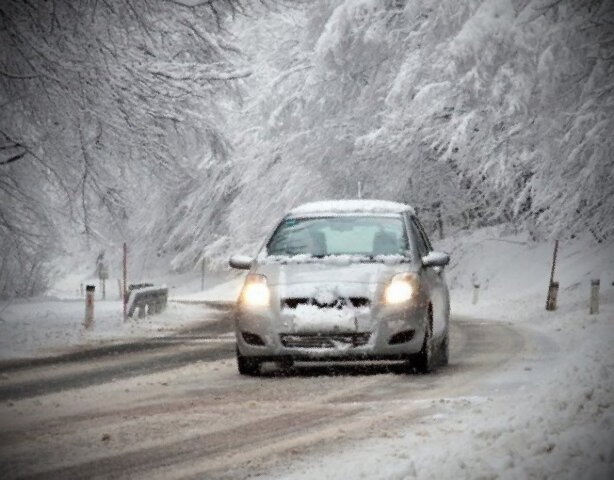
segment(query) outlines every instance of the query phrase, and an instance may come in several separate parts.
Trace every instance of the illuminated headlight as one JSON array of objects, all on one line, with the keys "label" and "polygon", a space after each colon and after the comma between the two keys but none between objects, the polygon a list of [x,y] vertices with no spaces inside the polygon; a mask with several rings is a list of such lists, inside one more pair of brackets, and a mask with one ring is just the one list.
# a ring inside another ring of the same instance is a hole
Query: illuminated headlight
[{"label": "illuminated headlight", "polygon": [[384,300],[386,304],[397,304],[410,301],[417,291],[417,281],[415,276],[407,273],[403,273],[394,276],[386,288],[384,295]]},{"label": "illuminated headlight", "polygon": [[240,297],[241,304],[248,306],[268,306],[270,302],[270,293],[265,276],[251,273],[247,275]]}]

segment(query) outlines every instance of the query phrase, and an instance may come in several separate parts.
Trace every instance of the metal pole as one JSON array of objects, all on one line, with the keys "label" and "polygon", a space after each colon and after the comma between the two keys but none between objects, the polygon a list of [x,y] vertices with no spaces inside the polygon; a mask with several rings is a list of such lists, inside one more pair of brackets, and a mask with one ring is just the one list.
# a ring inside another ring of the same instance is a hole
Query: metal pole
[{"label": "metal pole", "polygon": [[95,285],[87,285],[86,288],[85,311],[84,326],[87,330],[92,326],[94,319],[94,309],[95,289]]},{"label": "metal pole", "polygon": [[127,319],[127,245],[125,241],[123,244],[123,289],[122,293],[123,303],[123,316],[125,322]]},{"label": "metal pole", "polygon": [[559,241],[556,239],[554,248],[552,265],[547,297],[546,306],[546,311],[552,311],[556,309],[556,305],[559,283],[554,281],[554,276],[557,258]]},{"label": "metal pole", "polygon": [[559,241],[557,240],[556,239],[554,248],[552,265],[551,272],[550,280],[549,284],[552,284],[554,280],[554,277],[556,262],[558,250]]}]

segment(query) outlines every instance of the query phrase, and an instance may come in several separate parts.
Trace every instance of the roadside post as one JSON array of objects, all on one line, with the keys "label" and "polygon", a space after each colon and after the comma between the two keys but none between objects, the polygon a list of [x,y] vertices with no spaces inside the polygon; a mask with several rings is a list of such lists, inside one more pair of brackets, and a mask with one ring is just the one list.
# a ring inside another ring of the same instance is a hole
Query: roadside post
[{"label": "roadside post", "polygon": [[95,285],[87,285],[86,288],[85,307],[85,311],[84,326],[87,330],[93,325],[94,319],[94,309],[95,289]]},{"label": "roadside post", "polygon": [[83,297],[84,295],[84,287],[83,283],[80,283],[80,296]]},{"label": "roadside post", "polygon": [[472,304],[474,305],[478,303],[479,297],[479,293],[480,285],[478,284],[473,284],[473,293]]},{"label": "roadside post", "polygon": [[102,297],[102,301],[106,299],[106,280],[107,280],[109,276],[108,267],[106,263],[105,262],[101,262],[99,270],[99,278],[101,282]]},{"label": "roadside post", "polygon": [[556,310],[556,305],[559,287],[559,282],[551,282],[549,287],[547,300],[546,305],[546,310],[551,311]]},{"label": "roadside post", "polygon": [[559,241],[556,239],[554,248],[552,265],[550,278],[547,297],[546,306],[546,311],[552,311],[556,310],[556,306],[557,298],[559,287],[559,283],[554,281],[554,277],[556,262],[558,251],[558,247]]},{"label": "roadside post", "polygon": [[599,313],[599,301],[600,279],[591,279],[590,299],[590,303],[589,310],[590,314],[594,314]]}]

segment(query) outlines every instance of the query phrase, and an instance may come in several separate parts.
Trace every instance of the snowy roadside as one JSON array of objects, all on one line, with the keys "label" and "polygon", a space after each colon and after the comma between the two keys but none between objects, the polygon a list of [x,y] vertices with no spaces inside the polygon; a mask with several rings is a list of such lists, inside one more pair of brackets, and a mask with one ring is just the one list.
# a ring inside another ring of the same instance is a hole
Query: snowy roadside
[{"label": "snowy roadside", "polygon": [[164,336],[206,319],[206,312],[202,306],[169,304],[167,309],[161,314],[140,319],[130,318],[124,323],[121,301],[99,301],[95,303],[95,320],[91,328],[85,329],[83,325],[84,307],[83,300],[72,301],[41,298],[36,301],[14,302],[0,306],[1,315],[0,330],[0,359],[37,357],[63,353],[79,348],[90,348],[116,342]]},{"label": "snowy roadside", "polygon": [[[124,323],[122,303],[118,300],[95,300],[95,320],[91,328],[85,329],[83,325],[84,313],[84,299],[76,297],[72,290],[57,288],[52,291],[54,296],[0,302],[0,359],[29,358],[59,354],[84,348],[93,348],[110,344],[171,335],[176,332],[207,321],[209,308],[203,301],[220,302],[230,302],[235,294],[238,279],[212,285],[203,292],[171,296],[166,310],[160,314],[144,318],[130,318]],[[180,299],[187,299],[192,301],[178,303]],[[178,290],[190,290],[181,286]],[[72,278],[71,285],[76,283]]]},{"label": "snowy roadside", "polygon": [[193,304],[202,303],[214,303],[218,302],[221,304],[225,303],[230,304],[235,303],[237,299],[245,277],[242,275],[227,281],[223,282],[203,291],[190,293],[176,294],[170,297],[171,301],[182,303],[195,303]]},{"label": "snowy roadside", "polygon": [[430,478],[611,478],[614,471],[613,433],[614,429],[614,359],[612,341],[614,337],[614,305],[610,302],[600,314],[590,317],[584,313],[583,302],[578,302],[577,309],[558,316],[524,314],[519,323],[533,335],[542,335],[556,340],[551,351],[527,356],[518,363],[503,366],[498,374],[482,379],[483,388],[469,396],[452,396],[428,401],[407,399],[408,403],[415,402],[418,409],[435,409],[409,427],[404,427],[401,419],[396,429],[378,432],[371,438],[325,453],[317,451],[293,463],[292,472],[286,468],[278,469],[270,478],[305,479],[377,478],[381,479]]},{"label": "snowy roadside", "polygon": [[[552,245],[533,245],[516,237],[499,237],[496,231],[482,230],[471,236],[448,240],[439,248],[451,250],[454,260],[447,278],[452,285],[453,314],[458,318],[466,317],[483,320],[484,329],[494,322],[509,324],[522,334],[526,345],[521,355],[479,379],[470,395],[465,392],[428,400],[407,398],[406,403],[424,414],[416,421],[399,419],[397,427],[377,432],[366,440],[355,440],[331,451],[314,450],[295,457],[290,468],[278,465],[269,478],[304,479],[376,478],[380,479],[431,478],[613,478],[614,472],[614,291],[611,285],[614,260],[612,245],[598,246],[579,241],[563,244],[556,277],[561,281],[558,310],[547,313],[544,308]],[[593,277],[602,279],[601,312],[595,315],[588,314],[589,279]],[[480,277],[482,286],[478,303],[473,305],[471,284]],[[452,358],[449,370],[463,367]]]}]

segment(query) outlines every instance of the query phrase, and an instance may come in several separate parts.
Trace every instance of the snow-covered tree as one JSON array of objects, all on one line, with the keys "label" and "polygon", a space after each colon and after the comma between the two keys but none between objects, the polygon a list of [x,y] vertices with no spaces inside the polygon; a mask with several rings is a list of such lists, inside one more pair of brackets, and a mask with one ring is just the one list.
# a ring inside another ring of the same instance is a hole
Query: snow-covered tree
[{"label": "snow-covered tree", "polygon": [[[174,199],[185,186],[203,175],[195,168],[206,159],[225,160],[229,149],[220,105],[237,94],[237,81],[250,74],[237,48],[230,42],[225,26],[229,15],[242,12],[245,3],[238,0],[213,0],[204,2],[157,0],[142,2],[73,1],[27,2],[8,0],[0,5],[0,182],[0,241],[3,246],[0,256],[0,295],[31,293],[43,286],[25,278],[68,243],[75,249],[74,232],[88,241],[103,243],[132,236],[140,237],[143,224],[166,211],[156,207]],[[150,211],[138,207],[146,200]]]},{"label": "snow-covered tree", "polygon": [[[266,226],[252,217],[271,219],[298,202],[322,197],[337,198],[356,195],[359,180],[366,196],[407,201],[415,205],[432,229],[437,225],[439,213],[450,229],[501,222],[529,223],[535,235],[558,236],[590,232],[598,239],[614,234],[613,144],[614,140],[613,79],[614,3],[604,0],[586,2],[539,0],[415,0],[321,0],[290,16],[268,19],[282,30],[292,17],[294,29],[267,47],[273,54],[257,57],[253,71],[265,70],[258,62],[266,64],[269,89],[260,85],[247,105],[244,128],[237,142],[244,157],[237,162],[248,175],[230,211],[230,235],[240,246],[261,236]],[[265,30],[243,34],[240,43],[257,44],[264,31],[279,31],[268,25]]]}]

